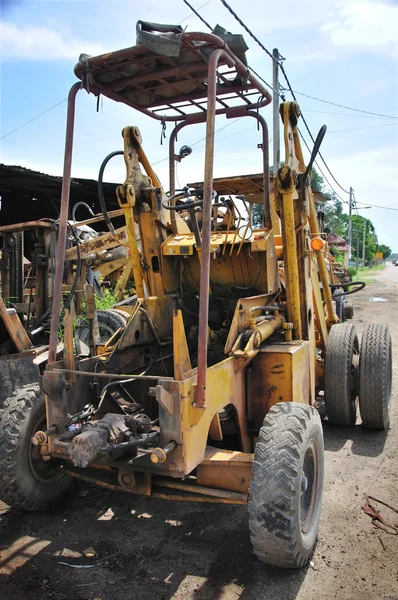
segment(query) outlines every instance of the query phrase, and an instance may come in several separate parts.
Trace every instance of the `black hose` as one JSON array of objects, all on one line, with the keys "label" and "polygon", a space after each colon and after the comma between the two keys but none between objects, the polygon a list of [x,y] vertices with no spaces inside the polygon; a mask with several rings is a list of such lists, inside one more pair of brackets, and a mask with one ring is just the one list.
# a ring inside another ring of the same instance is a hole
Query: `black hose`
[{"label": "black hose", "polygon": [[101,449],[101,453],[105,454],[109,454],[121,451],[127,451],[134,448],[141,446],[142,447],[148,446],[154,443],[158,443],[160,436],[159,432],[150,432],[152,433],[145,434],[141,437],[138,437],[128,441],[122,442],[112,445],[106,446]]},{"label": "black hose", "polygon": [[259,279],[261,271],[261,252],[259,252],[258,269],[256,277],[253,283],[248,286],[240,286],[234,285],[230,286],[232,287],[239,290],[243,290],[243,291],[252,289],[257,283]]},{"label": "black hose", "polygon": [[76,222],[76,211],[79,206],[83,206],[87,208],[88,212],[93,216],[95,216],[94,212],[93,211],[89,205],[85,202],[81,201],[74,205],[73,209],[72,210],[72,221]]},{"label": "black hose", "polygon": [[339,293],[340,292],[336,293],[333,294],[333,298],[335,298],[345,296],[356,293],[363,290],[365,288],[366,284],[365,282],[357,281],[352,283],[352,282],[341,284],[330,284],[330,288],[333,289],[343,288],[343,289],[350,286],[355,286],[354,290],[347,291]]},{"label": "black hose", "polygon": [[103,214],[105,221],[110,232],[115,235],[115,230],[111,221],[108,215],[107,209],[106,207],[103,189],[103,176],[106,166],[111,159],[116,156],[120,155],[124,155],[124,151],[114,151],[107,155],[103,161],[100,168],[98,176],[98,194],[101,210]]},{"label": "black hose", "polygon": [[75,293],[79,278],[81,274],[81,269],[82,263],[80,249],[79,245],[79,241],[75,231],[69,222],[67,222],[67,225],[70,230],[71,231],[76,243],[77,255],[77,261],[75,277],[70,290],[67,298],[64,304],[64,307],[61,314],[61,321],[66,310],[69,309],[71,304],[72,299]]}]

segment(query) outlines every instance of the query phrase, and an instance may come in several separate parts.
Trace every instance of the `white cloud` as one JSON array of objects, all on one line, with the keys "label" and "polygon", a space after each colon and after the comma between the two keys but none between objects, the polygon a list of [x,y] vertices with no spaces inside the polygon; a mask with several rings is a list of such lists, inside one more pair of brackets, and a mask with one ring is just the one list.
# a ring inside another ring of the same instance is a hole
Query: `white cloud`
[{"label": "white cloud", "polygon": [[85,53],[93,55],[103,54],[106,50],[102,45],[95,42],[85,41],[44,26],[29,26],[20,27],[10,22],[0,21],[1,57],[2,61],[19,59],[28,60],[50,61],[53,60],[73,60],[77,61],[81,53]]},{"label": "white cloud", "polygon": [[394,3],[380,2],[358,1],[360,2],[345,3],[334,18],[326,23],[321,28],[321,32],[328,35],[333,45],[352,48],[356,47],[389,52],[393,46],[397,47],[398,41],[397,29],[398,15],[398,5]]}]

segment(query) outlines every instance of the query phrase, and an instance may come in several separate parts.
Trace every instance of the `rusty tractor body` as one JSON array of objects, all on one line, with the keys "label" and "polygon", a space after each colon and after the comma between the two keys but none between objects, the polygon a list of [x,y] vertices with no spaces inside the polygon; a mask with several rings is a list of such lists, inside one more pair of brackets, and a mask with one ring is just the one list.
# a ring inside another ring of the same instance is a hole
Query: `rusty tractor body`
[{"label": "rusty tractor body", "polygon": [[[323,437],[317,406],[333,404],[333,380],[344,380],[347,395],[344,411],[356,410],[357,389],[347,375],[347,361],[357,369],[357,339],[351,325],[339,323],[332,292],[334,281],[324,236],[320,231],[308,176],[310,168],[304,164],[296,125],[300,115],[298,104],[286,101],[280,107],[285,139],[285,164],[273,179],[269,173],[267,125],[259,110],[272,101],[268,91],[245,66],[241,37],[210,34],[173,31],[177,46],[161,50],[151,24],[140,24],[144,34],[137,46],[79,62],[74,71],[79,79],[69,93],[63,187],[59,227],[48,365],[40,382],[46,397],[46,429],[33,432],[32,440],[43,460],[67,480],[72,476],[110,488],[152,497],[249,505],[249,520],[253,547],[259,559],[285,568],[305,565],[315,543],[319,522],[323,481]],[[82,358],[74,352],[70,309],[64,312],[64,358],[58,361],[56,353],[64,262],[75,250],[65,250],[76,94],[82,89],[126,104],[174,128],[170,136],[169,192],[167,196],[144,150],[142,135],[136,126],[126,126],[121,133],[127,180],[117,188],[117,198],[125,217],[128,245],[137,296],[126,325],[104,345],[95,341],[96,305],[87,303],[92,339],[90,357]],[[219,115],[255,119],[261,132],[262,175],[213,179],[215,119]],[[175,190],[175,140],[180,129],[194,123],[207,123],[204,182]],[[334,329],[342,332],[343,359],[333,350],[333,365],[327,362],[329,339]],[[344,422],[343,411],[330,411]]]}]

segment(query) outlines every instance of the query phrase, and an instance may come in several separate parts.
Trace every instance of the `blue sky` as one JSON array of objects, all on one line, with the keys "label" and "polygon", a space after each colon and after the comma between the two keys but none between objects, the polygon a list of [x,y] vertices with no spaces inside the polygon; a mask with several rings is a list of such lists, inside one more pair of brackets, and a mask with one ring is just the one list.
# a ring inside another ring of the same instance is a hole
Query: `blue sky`
[{"label": "blue sky", "polygon": [[[230,0],[232,6],[267,48],[278,47],[281,54],[286,57],[285,67],[294,90],[343,105],[398,117],[398,3],[394,1],[344,0],[281,1],[257,0],[246,2]],[[78,0],[37,2],[33,0],[3,1],[0,24],[1,54],[1,137],[65,98],[74,80],[73,68],[81,52],[93,55],[135,44],[135,23],[140,19],[164,23],[180,23],[193,32],[204,27],[181,0]],[[313,135],[325,122],[329,129],[321,150],[336,178],[345,189],[354,188],[357,201],[398,208],[398,120],[378,118],[345,110],[297,95]],[[110,151],[122,148],[121,130],[126,125],[138,125],[143,135],[146,152],[152,162],[160,161],[167,156],[167,145],[160,146],[160,129],[158,123],[123,106],[104,100],[101,113],[96,113],[96,99],[81,92],[78,97],[73,176],[96,178],[101,161]],[[2,140],[0,160],[8,164],[17,164],[52,174],[62,174],[66,104],[64,103],[40,118]],[[240,119],[217,135],[215,176],[256,172],[260,169],[259,134],[253,124]],[[398,212],[373,208],[359,212],[374,221],[381,243],[386,243],[398,251]],[[218,23],[234,33],[244,33],[219,0],[211,0],[199,11],[212,26]],[[179,165],[178,176],[181,184],[203,178],[203,144],[196,144],[192,155]],[[245,33],[249,62],[267,81],[271,81],[271,61]],[[185,129],[178,141],[191,144],[204,136],[203,125]],[[121,158],[109,165],[105,179],[122,181],[124,170]],[[163,161],[155,167],[167,189],[167,162]],[[262,112],[271,126],[271,108],[265,108]],[[197,9],[207,0],[190,0]],[[227,123],[222,116],[215,126],[219,129]],[[348,197],[335,186],[344,199]]]}]

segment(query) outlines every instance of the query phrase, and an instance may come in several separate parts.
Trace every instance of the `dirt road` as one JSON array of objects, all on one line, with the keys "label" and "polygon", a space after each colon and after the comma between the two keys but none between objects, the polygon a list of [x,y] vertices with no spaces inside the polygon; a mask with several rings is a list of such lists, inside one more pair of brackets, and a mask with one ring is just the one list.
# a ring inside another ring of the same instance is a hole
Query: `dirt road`
[{"label": "dirt road", "polygon": [[[335,429],[325,424],[326,480],[319,540],[311,564],[301,571],[287,572],[260,564],[251,551],[245,507],[218,507],[214,505],[184,504],[136,498],[127,494],[108,492],[81,484],[50,513],[26,514],[10,510],[0,503],[0,600],[21,600],[28,596],[30,600],[95,600],[295,600],[335,599],[342,600],[398,600],[398,536],[389,535],[373,526],[371,520],[361,509],[366,492],[398,508],[398,372],[396,368],[393,378],[393,410],[392,427],[388,434],[364,431],[359,424],[351,429]],[[361,332],[366,321],[378,320],[390,326],[393,338],[395,365],[398,365],[398,269],[388,265],[364,291],[354,297],[356,325]],[[379,505],[382,514],[393,523],[398,523],[398,515]],[[81,553],[90,546],[95,552],[94,558],[87,558]]]}]

